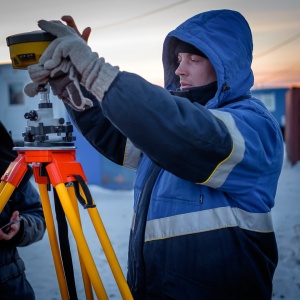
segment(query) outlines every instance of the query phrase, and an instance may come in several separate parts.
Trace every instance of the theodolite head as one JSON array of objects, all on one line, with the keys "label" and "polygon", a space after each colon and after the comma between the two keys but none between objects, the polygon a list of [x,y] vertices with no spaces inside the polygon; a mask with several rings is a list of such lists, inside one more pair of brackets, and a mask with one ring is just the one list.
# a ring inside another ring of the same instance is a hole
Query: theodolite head
[{"label": "theodolite head", "polygon": [[[41,85],[37,91],[40,95],[40,101],[38,109],[25,113],[24,117],[27,119],[27,126],[23,134],[25,146],[36,147],[41,147],[72,146],[75,138],[72,134],[73,130],[73,127],[70,122],[65,123],[64,118],[54,118],[53,111],[53,107],[49,97],[49,84]],[[6,37],[7,45],[9,47],[12,66],[15,69],[27,69],[29,65],[37,64],[44,51],[55,38],[53,35],[41,30],[28,32]]]}]

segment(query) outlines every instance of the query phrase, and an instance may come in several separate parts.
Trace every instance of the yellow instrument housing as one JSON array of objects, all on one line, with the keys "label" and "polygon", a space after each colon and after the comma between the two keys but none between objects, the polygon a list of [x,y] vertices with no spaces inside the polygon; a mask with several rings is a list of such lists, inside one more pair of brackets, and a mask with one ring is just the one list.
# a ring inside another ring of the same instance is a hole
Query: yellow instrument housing
[{"label": "yellow instrument housing", "polygon": [[44,31],[40,30],[39,31],[35,31],[24,33],[19,34],[7,37],[6,39],[10,52],[10,56],[12,63],[13,69],[27,69],[28,65],[37,64],[41,56],[46,49],[49,45],[55,38],[54,36]]}]

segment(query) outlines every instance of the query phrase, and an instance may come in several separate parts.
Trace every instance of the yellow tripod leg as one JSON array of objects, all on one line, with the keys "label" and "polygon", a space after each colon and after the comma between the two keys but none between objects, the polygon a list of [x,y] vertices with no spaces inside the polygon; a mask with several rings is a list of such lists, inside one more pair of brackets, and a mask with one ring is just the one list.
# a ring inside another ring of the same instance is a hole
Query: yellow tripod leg
[{"label": "yellow tripod leg", "polygon": [[8,182],[5,183],[1,182],[1,188],[2,188],[0,196],[0,213],[1,213],[4,207],[12,194],[16,187],[10,183]]},{"label": "yellow tripod leg", "polygon": [[100,277],[97,270],[83,233],[80,223],[76,215],[75,209],[72,205],[69,195],[64,183],[58,183],[55,187],[63,208],[63,209],[68,220],[75,239],[77,244],[80,255],[85,265],[90,278],[96,293],[98,299],[104,300],[108,299],[107,295]]},{"label": "yellow tripod leg", "polygon": [[42,205],[44,213],[47,230],[49,238],[50,245],[52,252],[55,267],[59,286],[61,294],[62,299],[69,300],[69,295],[66,280],[64,274],[64,270],[62,264],[56,233],[50,201],[48,192],[46,184],[38,184],[38,186],[40,193]]},{"label": "yellow tripod leg", "polygon": [[123,299],[129,300],[133,298],[118,261],[105,229],[103,223],[99,214],[96,208],[88,208],[88,211],[96,232],[108,261],[109,264],[117,284]]},{"label": "yellow tripod leg", "polygon": [[[89,279],[87,271],[83,262],[80,254],[78,250],[78,252],[80,265],[82,274],[85,291],[86,297],[86,299],[90,299],[92,300],[94,298],[93,295],[90,279]],[[72,186],[67,187],[68,192],[74,208],[78,217],[78,218],[80,222],[80,214],[78,206],[78,204],[74,188],[73,184]]]},{"label": "yellow tripod leg", "polygon": [[[104,226],[102,220],[96,207],[86,209],[89,213],[91,219],[99,240],[101,244],[115,279],[123,299],[133,299],[133,298],[119,263]],[[87,200],[85,195],[80,185],[80,191],[83,198],[84,198],[87,203]]]},{"label": "yellow tripod leg", "polygon": [[0,194],[3,189],[6,183],[5,181],[1,181],[0,186]]}]

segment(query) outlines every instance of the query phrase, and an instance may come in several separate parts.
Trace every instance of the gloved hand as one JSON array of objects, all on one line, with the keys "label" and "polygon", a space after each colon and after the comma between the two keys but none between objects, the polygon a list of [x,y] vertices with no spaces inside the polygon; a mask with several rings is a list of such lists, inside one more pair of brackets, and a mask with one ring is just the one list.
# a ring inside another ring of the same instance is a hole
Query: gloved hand
[{"label": "gloved hand", "polygon": [[43,59],[41,58],[38,64],[28,66],[28,69],[29,75],[33,82],[27,84],[24,89],[25,94],[29,96],[29,97],[33,97],[37,95],[39,92],[39,86],[41,85],[45,85],[50,80],[51,76],[52,78],[57,77],[61,77],[69,72],[71,64],[71,62],[67,60],[63,60],[59,66],[51,71],[44,68],[43,65],[45,61],[45,56]]},{"label": "gloved hand", "polygon": [[92,52],[90,48],[82,38],[78,36],[74,29],[65,25],[59,21],[51,21],[39,20],[38,25],[41,29],[46,31],[57,37],[48,47],[43,54],[40,62],[46,70],[52,70],[58,67],[63,59],[68,57],[78,72],[80,79],[80,83],[95,95],[99,101],[102,101],[104,94],[108,89],[110,85],[117,75],[119,71],[119,69],[105,62],[103,58],[99,58],[98,53]]},{"label": "gloved hand", "polygon": [[52,89],[54,95],[58,96],[58,97],[75,110],[80,111],[84,110],[93,106],[93,102],[89,99],[83,96],[77,76],[76,71],[73,65],[70,65],[69,71],[67,74],[63,73],[64,75],[60,77],[55,76],[50,78],[49,83]]},{"label": "gloved hand", "polygon": [[98,59],[98,54],[91,51],[91,50],[83,39],[76,33],[74,29],[70,27],[65,25],[59,21],[50,21],[40,20],[37,25],[42,29],[48,32],[52,32],[57,38],[49,45],[44,54],[48,59],[43,58],[44,64],[45,69],[53,69],[60,65],[63,58],[69,58],[76,68],[80,75],[81,75],[88,66],[96,60]]},{"label": "gloved hand", "polygon": [[[51,71],[43,68],[41,64],[32,65],[28,67],[30,78],[34,81],[25,86],[24,91],[28,96],[33,97],[38,94],[39,90],[39,86],[48,82],[51,87],[53,94],[70,106],[75,110],[80,111],[84,110],[94,105],[91,100],[83,96],[81,90],[79,82],[77,76],[76,71],[74,67],[69,60],[63,59],[59,65]],[[43,58],[39,61],[43,62]]]}]

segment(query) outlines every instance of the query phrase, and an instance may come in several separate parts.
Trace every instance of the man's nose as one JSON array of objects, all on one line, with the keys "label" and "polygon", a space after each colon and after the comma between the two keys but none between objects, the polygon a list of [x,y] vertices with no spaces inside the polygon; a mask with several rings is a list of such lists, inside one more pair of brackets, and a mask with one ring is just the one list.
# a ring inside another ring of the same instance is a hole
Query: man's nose
[{"label": "man's nose", "polygon": [[186,73],[185,69],[182,63],[179,63],[179,64],[176,70],[175,69],[175,74],[178,76],[183,75],[187,74]]}]

